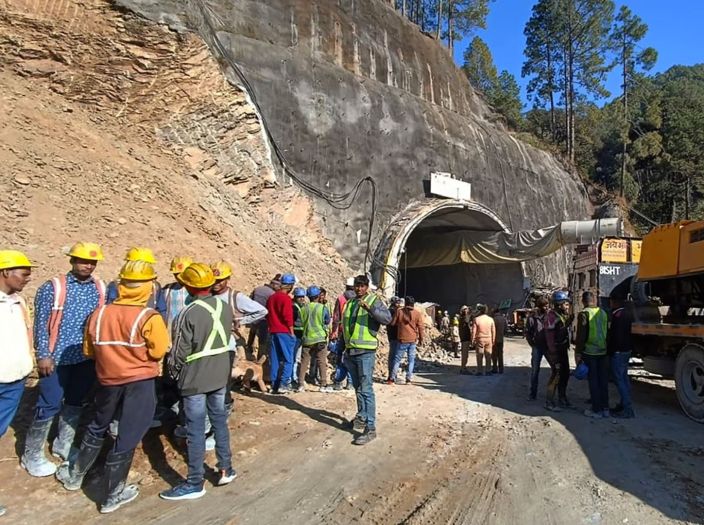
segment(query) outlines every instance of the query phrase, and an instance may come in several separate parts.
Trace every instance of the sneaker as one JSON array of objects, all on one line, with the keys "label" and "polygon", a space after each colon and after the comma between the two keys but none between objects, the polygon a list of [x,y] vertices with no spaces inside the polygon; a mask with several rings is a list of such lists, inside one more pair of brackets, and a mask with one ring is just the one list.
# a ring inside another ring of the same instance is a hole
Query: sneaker
[{"label": "sneaker", "polygon": [[100,506],[100,513],[104,514],[113,512],[121,507],[137,498],[139,494],[139,490],[136,485],[126,485],[120,493],[119,495],[107,498],[107,500]]},{"label": "sneaker", "polygon": [[628,410],[625,409],[620,411],[611,413],[613,414],[610,415],[615,418],[624,419],[628,419],[635,418],[635,414],[633,410],[632,409],[628,409]]},{"label": "sneaker", "polygon": [[352,420],[347,422],[346,427],[354,431],[364,431],[366,427],[366,423],[362,420],[356,417]]},{"label": "sneaker", "polygon": [[322,393],[329,393],[333,392],[333,388],[329,386],[321,386],[319,390]]},{"label": "sneaker", "polygon": [[354,389],[354,385],[353,387],[352,383],[347,383],[346,387],[344,388],[347,390],[352,390]]},{"label": "sneaker", "polygon": [[363,445],[367,444],[376,438],[376,434],[375,429],[366,428],[363,433],[355,438],[352,444],[359,445]]},{"label": "sneaker", "polygon": [[185,482],[177,486],[162,492],[158,495],[163,499],[176,501],[181,500],[191,500],[200,498],[207,492],[204,488],[204,484],[202,483],[198,485],[190,484]]},{"label": "sneaker", "polygon": [[561,408],[557,406],[554,402],[546,402],[545,406],[544,408],[549,411],[556,412],[561,412]]},{"label": "sneaker", "polygon": [[404,384],[407,385],[411,385],[412,383],[412,378],[407,378]]},{"label": "sneaker", "polygon": [[343,390],[344,387],[343,387],[342,383],[336,382],[333,387],[333,388],[335,391],[339,391]]},{"label": "sneaker", "polygon": [[226,485],[232,482],[237,476],[237,474],[234,468],[231,467],[227,469],[221,469],[219,472],[220,476],[217,485],[222,486]]},{"label": "sneaker", "polygon": [[301,385],[300,385],[294,389],[294,392],[297,393],[302,393],[306,391],[306,390],[305,386]]},{"label": "sneaker", "polygon": [[587,409],[582,413],[587,417],[596,419],[603,418],[603,416],[602,412],[595,412],[591,409]]},{"label": "sneaker", "polygon": [[215,438],[212,434],[211,436],[207,436],[205,442],[205,450],[207,451],[211,451],[215,450],[216,444]]}]

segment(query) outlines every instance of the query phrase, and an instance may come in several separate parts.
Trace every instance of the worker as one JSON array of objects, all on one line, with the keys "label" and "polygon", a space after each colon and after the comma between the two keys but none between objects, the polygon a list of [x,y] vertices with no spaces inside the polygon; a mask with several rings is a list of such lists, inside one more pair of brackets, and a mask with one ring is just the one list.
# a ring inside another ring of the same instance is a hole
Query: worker
[{"label": "worker", "polygon": [[27,432],[21,463],[30,475],[38,477],[53,475],[57,467],[45,457],[44,446],[54,418],[59,413],[58,432],[52,446],[52,455],[67,461],[74,440],[83,405],[96,380],[94,362],[83,355],[82,350],[86,320],[94,310],[105,303],[105,284],[93,276],[94,269],[103,258],[101,247],[95,243],[79,242],[72,246],[68,253],[71,271],[65,275],[53,278],[40,286],[35,297],[34,343],[39,377],[39,395],[36,403],[33,420]]},{"label": "worker", "polygon": [[174,277],[174,282],[166,285],[162,288],[163,301],[166,311],[166,320],[169,331],[180,312],[185,308],[188,295],[187,291],[181,282],[179,276],[192,262],[192,258],[185,256],[178,256],[173,258],[170,264],[170,271]]},{"label": "worker", "polygon": [[[254,342],[256,337],[257,343],[256,359],[259,360],[263,356],[269,354],[269,339],[268,324],[265,318],[250,327],[246,348],[248,354],[248,358],[253,359],[255,354],[254,349]],[[281,275],[277,274],[270,282],[255,288],[250,295],[251,299],[255,301],[266,309],[268,298],[281,288]],[[270,364],[267,360],[265,367]]]},{"label": "worker", "polygon": [[[568,400],[566,394],[570,371],[569,362],[570,335],[569,328],[574,320],[570,312],[569,295],[564,291],[555,291],[552,298],[553,307],[548,310],[545,319],[545,331],[546,349],[545,356],[551,368],[551,374],[547,387],[546,402],[545,409],[551,411],[557,411],[561,408],[574,408]],[[556,405],[555,398],[556,391],[560,401]]]},{"label": "worker", "polygon": [[[152,280],[153,290],[148,299],[147,306],[156,310],[166,320],[167,312],[165,297],[162,292],[162,288],[158,281]],[[123,261],[142,261],[152,265],[156,264],[156,259],[151,249],[143,247],[132,247],[127,252]],[[106,303],[109,304],[118,298],[118,282],[114,280],[107,285],[106,294]]]},{"label": "worker", "polygon": [[507,320],[504,313],[504,310],[500,308],[496,308],[493,316],[496,332],[496,337],[493,350],[492,351],[492,373],[504,374],[504,339],[507,326]]},{"label": "worker", "polygon": [[389,308],[392,318],[392,323],[389,324],[386,331],[389,344],[388,365],[388,373],[386,383],[391,385],[395,383],[393,372],[394,368],[395,358],[398,348],[399,343],[398,338],[398,328],[393,322],[393,320],[397,311],[405,306],[404,299],[395,296],[391,299]]},{"label": "worker", "polygon": [[196,262],[188,266],[179,276],[189,295],[189,304],[179,316],[174,327],[174,338],[168,358],[168,372],[176,380],[182,397],[187,432],[188,474],[185,482],[160,493],[161,498],[169,500],[185,500],[201,498],[205,493],[204,484],[205,424],[207,414],[214,430],[219,486],[228,484],[236,478],[236,472],[232,467],[230,441],[225,400],[231,367],[230,328],[233,322],[232,310],[210,292],[216,281],[212,269],[206,264]]},{"label": "worker", "polygon": [[584,361],[588,368],[588,381],[592,408],[585,410],[584,415],[593,418],[610,418],[608,398],[608,359],[606,347],[607,337],[608,317],[605,311],[596,305],[595,295],[591,292],[587,291],[582,294],[582,302],[584,309],[578,314],[577,325],[575,356],[577,364]]},{"label": "worker", "polygon": [[320,302],[321,292],[320,288],[314,285],[309,287],[305,293],[311,302],[302,306],[300,314],[303,326],[301,363],[298,374],[298,385],[297,392],[305,391],[305,376],[312,360],[317,360],[320,373],[320,392],[329,392],[333,390],[328,386],[327,359],[327,345],[331,316],[327,307]]},{"label": "worker", "polygon": [[293,289],[293,307],[294,329],[295,343],[294,350],[291,383],[296,383],[296,389],[298,386],[298,371],[300,367],[303,331],[304,331],[303,321],[301,313],[303,308],[307,303],[306,298],[306,290],[300,286]]},{"label": "worker", "polygon": [[[0,332],[3,338],[3,362],[0,368],[0,438],[4,435],[12,422],[20,403],[24,390],[26,379],[34,367],[31,348],[31,325],[28,308],[24,300],[19,294],[31,279],[33,265],[24,253],[13,250],[0,250]],[[6,513],[6,508],[0,504],[0,517]]]},{"label": "worker", "polygon": [[449,315],[449,311],[445,310],[443,313],[440,323],[440,330],[444,341],[449,344],[450,342],[450,331],[451,321]]},{"label": "worker", "polygon": [[609,356],[611,370],[621,400],[610,412],[613,417],[620,418],[634,418],[635,414],[632,404],[630,385],[628,374],[628,367],[632,350],[631,328],[633,320],[631,313],[626,306],[626,294],[616,289],[610,294],[611,315],[607,335],[607,352]]},{"label": "worker", "polygon": [[[477,307],[477,316],[473,321],[473,343],[475,347],[477,366],[476,376],[489,375],[490,373],[492,351],[496,337],[496,329],[494,321],[487,313],[487,306],[480,303]],[[482,364],[484,361],[484,368]]]},{"label": "worker", "polygon": [[424,324],[423,315],[419,311],[415,309],[415,299],[412,295],[404,298],[404,306],[396,311],[390,323],[398,329],[398,348],[394,358],[394,362],[391,375],[391,379],[395,384],[396,378],[402,361],[405,355],[408,361],[405,384],[409,385],[412,383],[417,345],[423,344],[424,336]]},{"label": "worker", "polygon": [[83,347],[84,356],[95,360],[99,386],[95,396],[96,414],[84,433],[79,452],[57,470],[57,478],[67,490],[79,490],[85,476],[100,454],[106,433],[114,417],[119,419],[119,432],[105,461],[104,478],[107,486],[106,495],[100,508],[100,513],[110,513],[135,499],[139,493],[137,486],[126,484],[135,449],[149,429],[156,406],[155,379],[159,372],[158,362],[165,355],[169,345],[168,331],[161,315],[147,304],[153,293],[156,273],[152,265],[144,261],[126,261],[120,271],[117,298],[112,304],[101,306],[88,319]]},{"label": "worker", "polygon": [[351,376],[344,362],[344,342],[341,323],[342,313],[347,302],[355,297],[354,286],[354,276],[346,279],[345,290],[336,300],[335,305],[333,310],[332,325],[330,337],[332,349],[336,356],[336,367],[334,379],[334,390],[342,390],[345,379],[347,380],[347,388],[352,388]]},{"label": "worker", "polygon": [[355,390],[357,403],[357,414],[348,426],[355,431],[364,431],[353,440],[355,445],[364,445],[376,438],[375,398],[373,386],[373,376],[378,339],[378,331],[382,325],[388,325],[391,321],[391,313],[380,298],[369,291],[370,281],[366,275],[360,275],[354,278],[355,298],[346,303],[342,317],[343,335],[345,347],[345,359],[350,372]]},{"label": "worker", "polygon": [[528,400],[535,400],[537,397],[537,393],[540,369],[542,360],[547,350],[547,345],[545,331],[545,325],[549,302],[546,297],[541,296],[536,299],[536,309],[527,317],[526,322],[525,336],[528,343],[531,347],[531,369],[530,388]]},{"label": "worker", "polygon": [[455,315],[452,319],[450,329],[451,349],[453,353],[455,358],[460,358],[460,353],[461,341],[459,328],[460,322],[459,315]]},{"label": "worker", "polygon": [[460,308],[459,328],[460,344],[461,360],[461,364],[459,373],[463,375],[469,375],[470,373],[467,367],[468,360],[472,342],[472,334],[471,332],[472,320],[470,316],[470,310],[468,306],[464,305]]},{"label": "worker", "polygon": [[296,282],[295,275],[287,273],[281,276],[281,287],[267,299],[267,312],[268,329],[270,336],[270,380],[273,393],[278,394],[286,394],[291,392],[291,381],[296,340],[294,333],[293,303],[290,295]]}]

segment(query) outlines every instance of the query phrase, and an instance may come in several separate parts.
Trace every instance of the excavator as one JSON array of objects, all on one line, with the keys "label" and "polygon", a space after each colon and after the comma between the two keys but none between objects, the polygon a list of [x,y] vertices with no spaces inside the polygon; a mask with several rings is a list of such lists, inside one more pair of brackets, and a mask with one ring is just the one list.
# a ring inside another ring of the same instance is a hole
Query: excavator
[{"label": "excavator", "polygon": [[643,359],[645,369],[666,376],[674,376],[677,396],[682,409],[686,415],[697,422],[704,423],[704,221],[687,221],[659,226],[643,237],[640,259],[637,274],[630,282],[630,291],[634,307],[634,321],[632,328],[635,356]]}]

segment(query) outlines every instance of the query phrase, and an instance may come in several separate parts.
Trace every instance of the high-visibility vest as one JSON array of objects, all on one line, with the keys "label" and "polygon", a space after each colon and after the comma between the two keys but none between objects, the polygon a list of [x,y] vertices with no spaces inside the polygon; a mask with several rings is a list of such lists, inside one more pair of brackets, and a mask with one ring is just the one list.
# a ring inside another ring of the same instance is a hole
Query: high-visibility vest
[{"label": "high-visibility vest", "polygon": [[[63,309],[66,301],[67,291],[67,275],[53,278],[51,280],[54,298],[48,323],[49,343],[49,351],[53,353],[57,344],[59,332],[63,315]],[[95,276],[93,280],[98,293],[98,307],[105,305],[106,287],[104,282]]]},{"label": "high-visibility vest", "polygon": [[[210,356],[221,354],[229,351],[229,333],[222,324],[221,315],[224,302],[220,300],[216,301],[216,306],[214,307],[201,300],[197,300],[192,303],[193,306],[199,306],[210,312],[212,319],[212,328],[204,346],[201,350],[186,357],[186,363],[190,363],[199,359]],[[221,346],[215,346],[216,338],[219,338]]]},{"label": "high-visibility vest", "polygon": [[588,318],[588,335],[585,347],[584,353],[592,355],[602,355],[606,354],[606,344],[608,320],[607,314],[600,307],[588,307],[584,309]]},{"label": "high-visibility vest", "polygon": [[300,313],[303,323],[303,333],[302,342],[303,346],[310,346],[317,343],[326,342],[328,334],[327,327],[325,324],[325,311],[326,307],[320,303],[310,303],[301,309]]},{"label": "high-visibility vest", "polygon": [[[346,349],[351,349],[368,350],[372,351],[376,350],[378,346],[377,331],[371,329],[369,325],[370,317],[369,312],[360,306],[360,300],[356,298],[347,302],[343,314],[343,335]],[[377,296],[373,294],[368,294],[364,299],[370,307],[376,302]]]},{"label": "high-visibility vest", "polygon": [[294,301],[293,304],[294,308],[297,310],[298,314],[294,322],[294,332],[297,336],[301,335],[304,329],[304,325],[302,315],[302,307],[298,303]]}]

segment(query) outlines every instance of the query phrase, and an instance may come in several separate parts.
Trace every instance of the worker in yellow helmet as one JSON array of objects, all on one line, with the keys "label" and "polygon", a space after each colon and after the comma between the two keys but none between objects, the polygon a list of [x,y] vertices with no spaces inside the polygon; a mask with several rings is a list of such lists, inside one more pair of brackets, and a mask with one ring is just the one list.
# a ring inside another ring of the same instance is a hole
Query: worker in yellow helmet
[{"label": "worker in yellow helmet", "polygon": [[[0,370],[0,437],[5,434],[15,415],[24,391],[26,378],[33,369],[31,342],[31,326],[28,309],[24,300],[19,294],[31,279],[32,265],[26,255],[16,250],[0,250],[0,330],[3,340],[3,361]],[[6,509],[0,504],[0,516],[5,514]]]},{"label": "worker in yellow helmet", "polygon": [[[162,293],[162,288],[157,280],[152,280],[152,290],[147,303],[147,307],[154,309],[165,319],[167,314],[165,297]],[[125,262],[143,262],[152,265],[156,264],[156,259],[151,249],[143,247],[132,247],[127,252],[124,259]],[[118,280],[114,280],[107,285],[106,294],[106,303],[110,304],[116,300],[118,296]]]},{"label": "worker in yellow helmet", "polygon": [[57,466],[46,458],[44,448],[45,442],[55,416],[59,415],[57,436],[52,445],[52,454],[64,461],[68,459],[84,404],[96,381],[95,363],[82,354],[85,322],[95,309],[105,304],[105,284],[93,275],[99,261],[103,260],[102,248],[95,243],[77,242],[68,252],[71,271],[64,275],[54,278],[40,286],[35,297],[34,312],[34,344],[39,375],[38,396],[33,421],[27,432],[21,463],[30,475],[40,477],[54,475]]},{"label": "worker in yellow helmet", "polygon": [[186,289],[181,282],[179,277],[182,272],[193,262],[191,258],[186,256],[177,256],[172,259],[170,266],[170,271],[174,276],[175,281],[166,285],[162,288],[162,294],[166,312],[166,321],[170,331],[176,318],[185,307],[188,294]]}]

